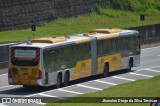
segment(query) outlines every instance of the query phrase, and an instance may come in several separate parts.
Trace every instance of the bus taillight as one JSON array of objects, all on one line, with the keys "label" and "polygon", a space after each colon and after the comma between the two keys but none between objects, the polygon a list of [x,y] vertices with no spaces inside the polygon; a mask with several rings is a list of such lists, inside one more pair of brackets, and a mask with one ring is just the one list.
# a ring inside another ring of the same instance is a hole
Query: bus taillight
[{"label": "bus taillight", "polygon": [[10,67],[8,70],[8,77],[11,78],[12,78],[12,74],[11,69]]},{"label": "bus taillight", "polygon": [[14,61],[15,59],[15,49],[13,48],[11,48],[11,61]]},{"label": "bus taillight", "polygon": [[42,78],[42,73],[39,69],[38,75],[38,79]]}]

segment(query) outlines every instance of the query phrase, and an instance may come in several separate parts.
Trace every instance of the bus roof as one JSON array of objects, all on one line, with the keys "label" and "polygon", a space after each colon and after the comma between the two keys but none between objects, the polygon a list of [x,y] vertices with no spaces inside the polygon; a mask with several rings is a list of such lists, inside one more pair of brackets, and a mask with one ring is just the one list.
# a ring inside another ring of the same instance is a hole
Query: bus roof
[{"label": "bus roof", "polygon": [[112,29],[107,29],[103,28],[105,29],[101,28],[102,29],[94,29],[88,32],[91,33],[95,32],[100,33],[110,34],[113,33],[111,34],[115,33],[122,32],[122,29],[118,29],[114,28]]},{"label": "bus roof", "polygon": [[82,34],[78,34],[69,36],[59,37],[47,37],[30,40],[32,41],[29,43],[25,43],[12,46],[15,47],[34,47],[43,48],[51,46],[55,46],[55,47],[57,46],[71,44],[78,44],[86,42],[91,42],[90,37],[96,37],[97,39],[98,40],[114,38],[119,37],[130,36],[137,35],[138,33],[138,31],[133,30],[129,30],[113,29],[104,29],[106,28],[102,29],[103,28],[99,29],[95,29],[88,32],[90,33]]}]

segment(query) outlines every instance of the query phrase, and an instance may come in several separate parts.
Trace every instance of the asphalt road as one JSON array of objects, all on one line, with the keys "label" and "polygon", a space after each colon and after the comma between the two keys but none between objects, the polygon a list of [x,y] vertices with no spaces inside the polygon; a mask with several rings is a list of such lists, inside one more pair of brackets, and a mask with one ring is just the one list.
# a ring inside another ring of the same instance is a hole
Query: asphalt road
[{"label": "asphalt road", "polygon": [[[61,89],[56,89],[53,87],[43,88],[39,88],[25,89],[21,86],[16,86],[8,85],[7,76],[8,75],[4,74],[0,75],[0,97],[3,97],[8,99],[10,97],[17,97],[24,98],[24,99],[28,97],[53,97],[52,101],[59,99],[65,99],[65,98],[74,96],[86,93],[100,91],[106,88],[117,85],[123,83],[129,82],[141,79],[145,79],[154,77],[155,76],[160,75],[160,46],[158,47],[146,48],[141,50],[141,63],[140,67],[133,68],[133,71],[131,72],[127,72],[121,71],[123,72],[117,72],[111,73],[111,75],[109,77],[105,78],[101,78],[100,76],[96,76],[83,79],[76,81],[71,82],[71,85],[67,87],[59,88]],[[14,103],[13,104],[7,103],[1,103],[0,106],[21,106],[21,105],[25,106],[29,106],[30,104],[20,104]],[[32,105],[36,106],[46,104],[44,103],[33,103],[35,104],[31,104]],[[6,99],[4,99],[3,102],[6,102]],[[13,101],[11,102],[15,102],[17,101]]]}]

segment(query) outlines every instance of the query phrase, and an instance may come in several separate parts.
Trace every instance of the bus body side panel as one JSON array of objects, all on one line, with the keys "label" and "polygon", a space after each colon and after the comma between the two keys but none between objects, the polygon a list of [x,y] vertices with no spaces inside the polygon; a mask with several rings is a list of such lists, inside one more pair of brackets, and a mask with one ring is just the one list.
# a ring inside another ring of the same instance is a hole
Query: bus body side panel
[{"label": "bus body side panel", "polygon": [[[89,37],[87,37],[87,41],[85,40],[81,40],[81,42],[75,42],[76,46],[78,46],[78,52],[74,52],[76,53],[73,55],[77,55],[79,57],[78,55],[80,55],[84,58],[82,59],[80,58],[75,60],[73,67],[74,69],[72,73],[71,71],[71,80],[75,80],[81,78],[87,77],[90,76],[96,72],[96,68],[93,67],[97,67],[96,66],[96,61],[92,61],[92,58],[91,58],[93,55],[91,49],[91,45],[96,46],[96,40],[94,37],[93,40]],[[97,58],[95,52],[96,51],[92,51],[94,52],[94,56],[95,60]],[[94,69],[94,73],[92,70]],[[83,45],[85,46],[80,46]],[[95,64],[95,65],[91,65],[94,64]]]},{"label": "bus body side panel", "polygon": [[[109,64],[109,72],[115,71],[128,68],[129,60],[131,56],[133,59],[134,65],[132,66],[139,66],[140,64],[140,43],[138,42],[137,41],[138,32],[136,31],[132,31],[134,32],[129,32],[118,34],[120,35],[116,38],[106,39],[101,40],[100,38],[98,41],[98,46],[97,44],[98,52],[98,61],[97,74],[99,74],[103,73],[104,67],[104,65],[107,61]],[[111,50],[109,49],[113,49],[112,52],[110,52]],[[115,42],[116,44],[112,43]],[[108,47],[109,46],[111,47]]]},{"label": "bus body side panel", "polygon": [[124,69],[124,65],[122,60],[123,60],[121,56],[121,54],[113,54],[109,55],[98,57],[98,67],[97,71],[98,69],[97,74],[99,74],[103,73],[105,61],[106,62],[110,63],[109,64],[109,72],[116,71],[117,70]]},{"label": "bus body side panel", "polygon": [[72,78],[70,79],[75,80],[81,78],[83,78],[91,75],[91,59],[89,59],[85,60],[77,61],[76,66],[75,64],[74,72],[71,72],[74,74],[70,76],[72,76]]},{"label": "bus body side panel", "polygon": [[133,67],[138,67],[140,64],[140,48],[139,33],[136,31],[131,32],[133,33],[122,33],[121,32],[120,37],[132,37],[132,40],[129,40],[128,45],[131,45],[132,47],[133,48],[125,51],[127,52],[123,52],[124,56],[123,57],[123,62],[126,68],[128,68],[129,60],[131,58],[133,58]]},{"label": "bus body side panel", "polygon": [[91,41],[90,47],[92,48],[90,48],[91,52],[91,59],[89,59],[78,61],[77,62],[75,66],[75,69],[72,76],[72,80],[73,80],[86,77],[89,76],[98,74],[97,73],[97,41],[96,37],[89,37],[89,38]]}]

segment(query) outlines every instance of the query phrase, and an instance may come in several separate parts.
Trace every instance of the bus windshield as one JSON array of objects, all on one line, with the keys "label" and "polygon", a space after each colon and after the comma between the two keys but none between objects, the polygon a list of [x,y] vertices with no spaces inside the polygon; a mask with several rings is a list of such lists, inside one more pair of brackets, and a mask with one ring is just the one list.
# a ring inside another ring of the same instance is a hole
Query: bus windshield
[{"label": "bus windshield", "polygon": [[16,47],[14,48],[15,47],[11,48],[11,62],[13,65],[20,66],[37,66],[39,64],[40,56],[40,50],[39,48],[35,48],[21,47]]}]

